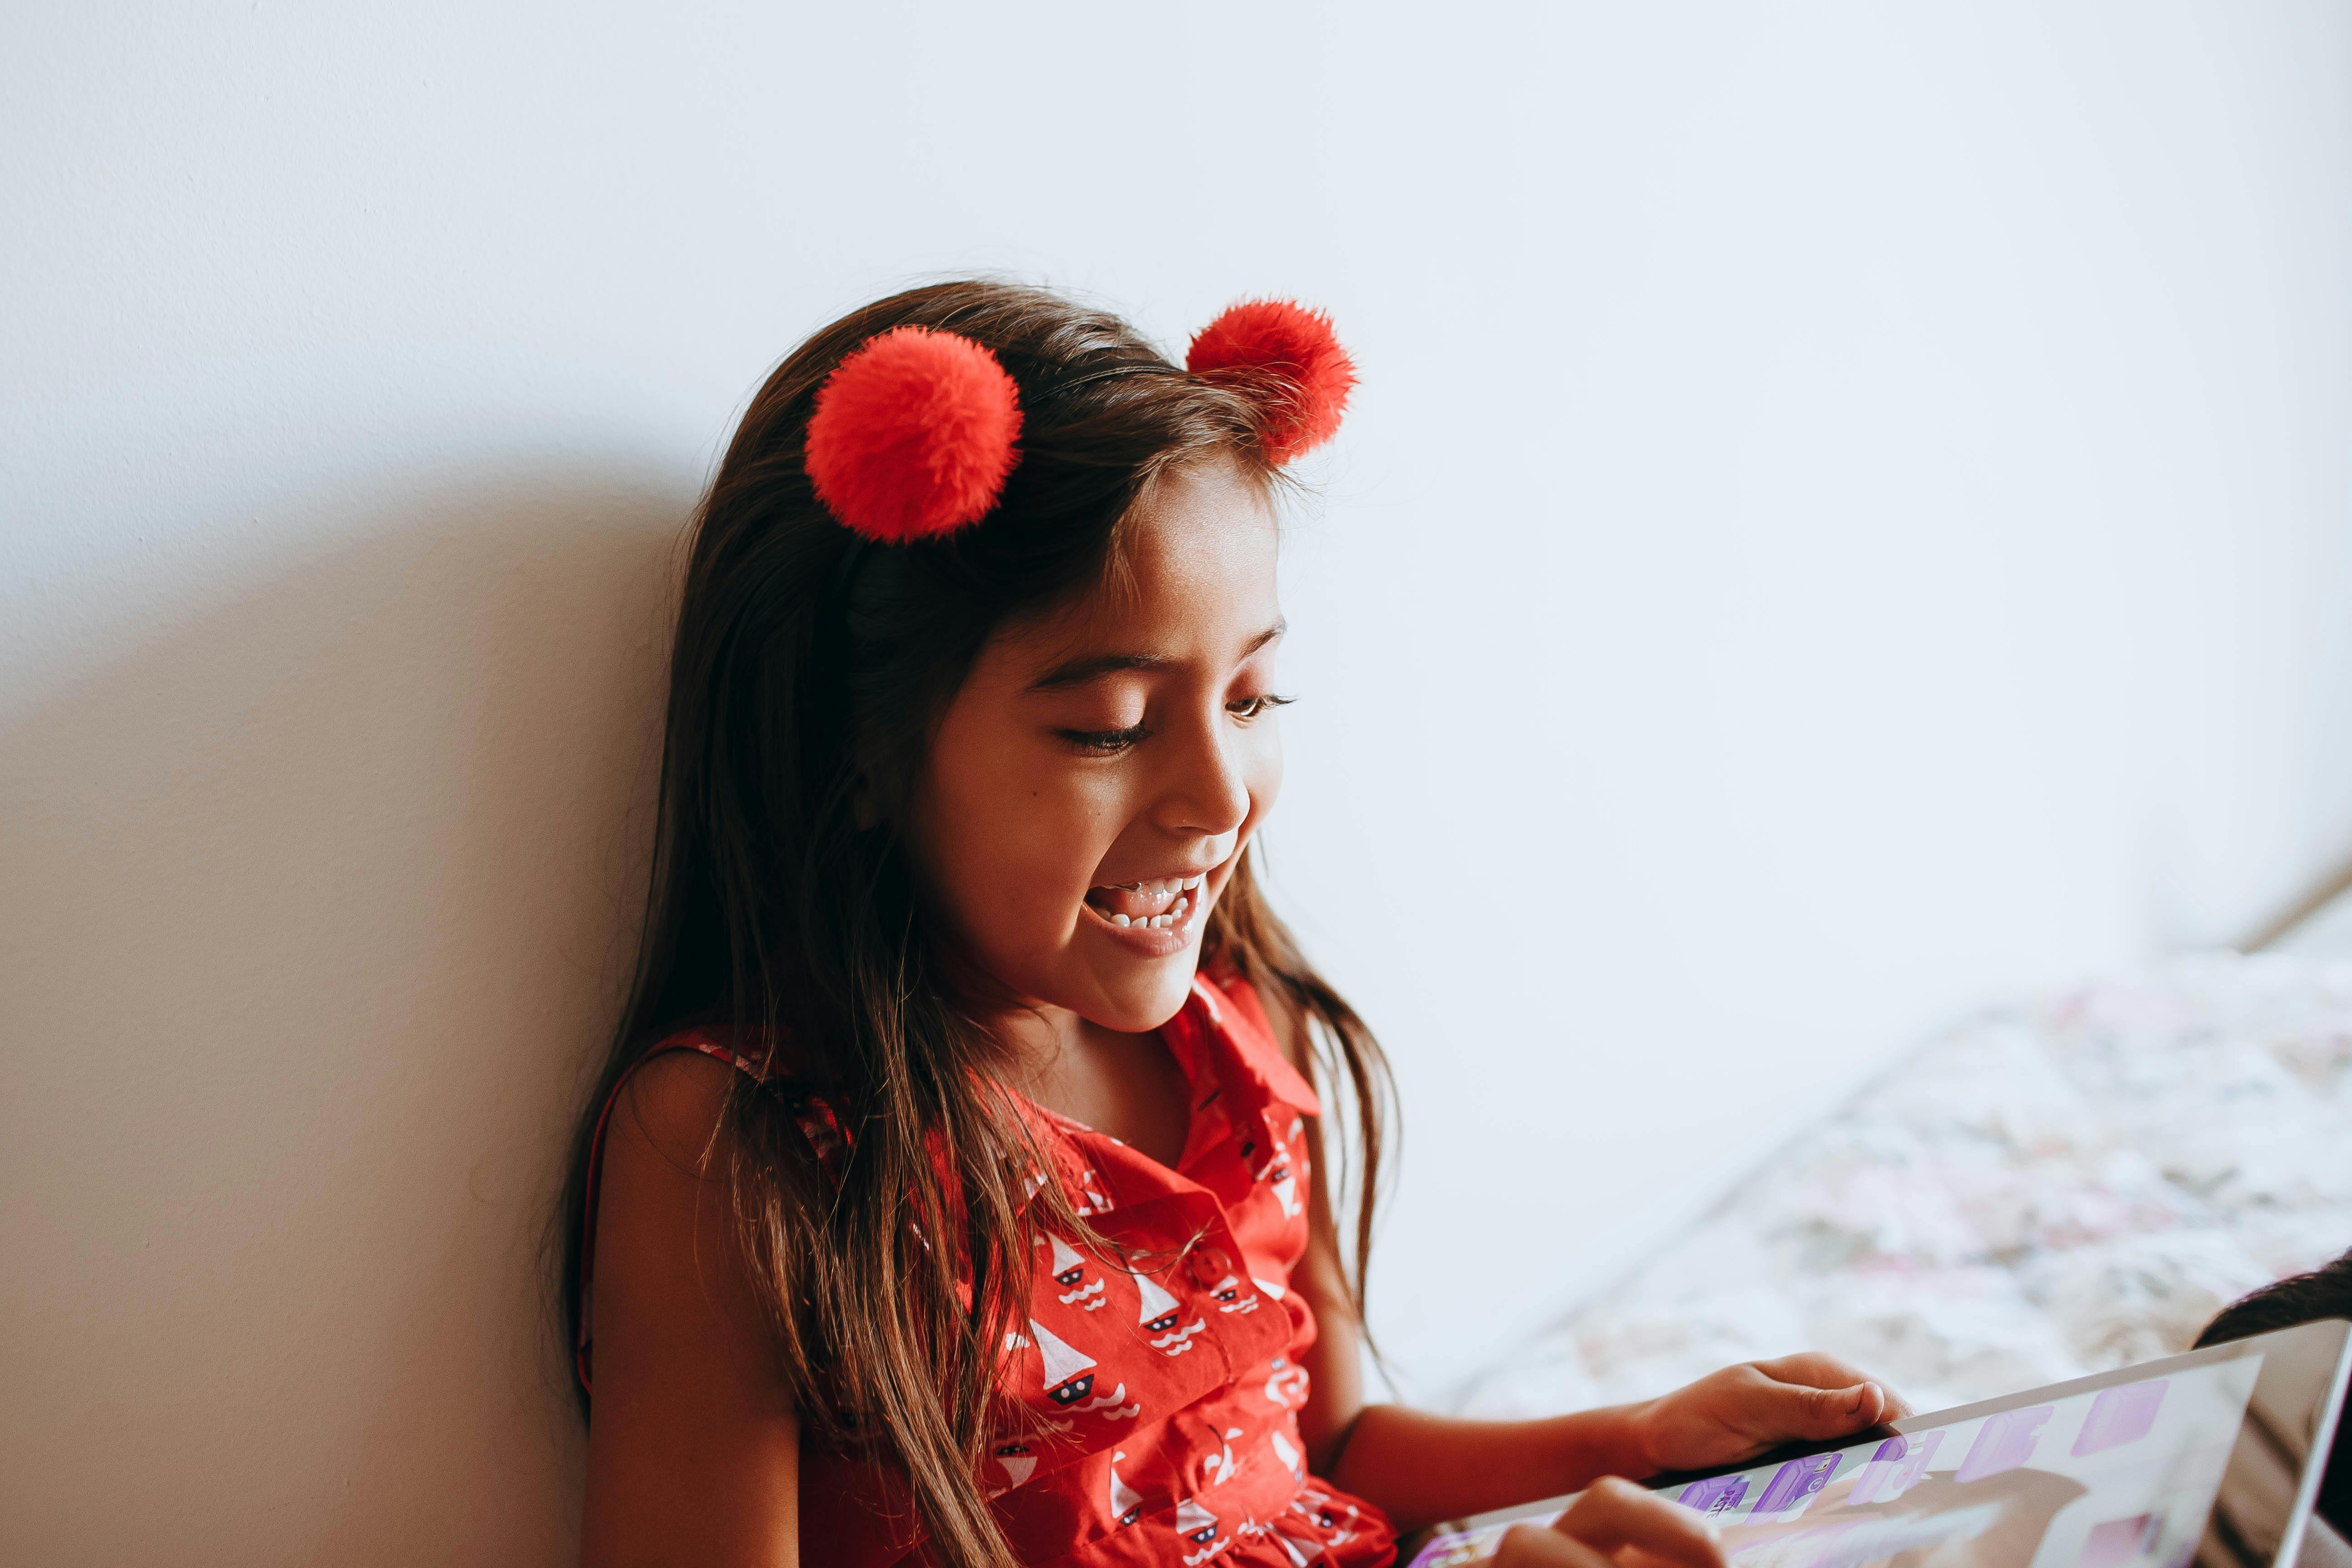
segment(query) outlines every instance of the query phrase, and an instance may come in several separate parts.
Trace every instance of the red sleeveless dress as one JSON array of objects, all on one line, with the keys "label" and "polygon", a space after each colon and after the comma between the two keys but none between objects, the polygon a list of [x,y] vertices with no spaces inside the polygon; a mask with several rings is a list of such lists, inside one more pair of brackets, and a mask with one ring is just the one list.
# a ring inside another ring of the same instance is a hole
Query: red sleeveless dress
[{"label": "red sleeveless dress", "polygon": [[[1023,1418],[993,1443],[981,1477],[1015,1556],[1032,1565],[1253,1564],[1275,1568],[1379,1568],[1394,1561],[1395,1533],[1376,1508],[1308,1474],[1297,1420],[1309,1381],[1298,1359],[1318,1333],[1311,1309],[1287,1285],[1307,1244],[1309,1172],[1303,1119],[1320,1114],[1315,1092],[1281,1054],[1255,994],[1244,983],[1197,977],[1182,1011],[1160,1031],[1192,1089],[1189,1136],[1174,1170],[1080,1124],[1024,1101],[1076,1211],[1130,1256],[1156,1260],[1137,1273],[1050,1234],[1037,1237],[1028,1325],[1007,1342],[998,1386]],[[902,1478],[803,1442],[800,1463],[800,1550],[807,1563],[857,1568],[932,1561]],[[840,1132],[823,1101],[800,1094],[794,1113],[823,1159],[838,1150]],[[688,1030],[656,1049],[697,1049],[756,1075],[716,1034]],[[593,1151],[582,1293],[589,1301],[602,1124]],[[584,1308],[578,1364],[584,1387],[590,1373],[589,1321]]]}]

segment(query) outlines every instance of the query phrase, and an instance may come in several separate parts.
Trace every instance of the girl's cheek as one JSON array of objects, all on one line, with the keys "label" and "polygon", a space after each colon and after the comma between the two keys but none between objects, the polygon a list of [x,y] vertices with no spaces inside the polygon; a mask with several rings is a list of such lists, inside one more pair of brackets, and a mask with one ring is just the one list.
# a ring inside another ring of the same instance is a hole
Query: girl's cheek
[{"label": "girl's cheek", "polygon": [[1048,923],[1070,915],[1074,904],[1082,900],[1126,821],[1131,790],[1128,781],[1107,776],[1082,776],[1022,788],[998,816],[992,837],[1003,857],[997,875],[1021,883],[1024,905]]}]

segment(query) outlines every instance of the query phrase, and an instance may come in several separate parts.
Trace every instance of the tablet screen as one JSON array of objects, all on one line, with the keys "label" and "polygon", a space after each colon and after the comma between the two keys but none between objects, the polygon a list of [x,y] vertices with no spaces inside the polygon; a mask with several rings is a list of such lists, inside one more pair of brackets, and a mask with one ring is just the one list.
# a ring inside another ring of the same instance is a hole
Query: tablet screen
[{"label": "tablet screen", "polygon": [[1857,1568],[1907,1553],[1932,1553],[1940,1568],[2015,1568],[2027,1563],[2099,1568],[2187,1568],[2201,1538],[2259,1374],[2260,1356],[2249,1355],[1904,1434],[1686,1484],[1667,1494],[1719,1523],[1725,1552],[1738,1568]]},{"label": "tablet screen", "polygon": [[[2256,1568],[2280,1562],[2295,1542],[2334,1428],[2352,1325],[2326,1321],[1941,1413],[1911,1417],[1844,1444],[1788,1448],[1739,1469],[1659,1479],[1646,1484],[1714,1521],[1732,1568],[1862,1568],[1883,1563],[1953,1568]],[[1437,1528],[1408,1568],[1457,1568],[1487,1556],[1511,1524],[1550,1521],[1573,1499],[1555,1499]]]}]

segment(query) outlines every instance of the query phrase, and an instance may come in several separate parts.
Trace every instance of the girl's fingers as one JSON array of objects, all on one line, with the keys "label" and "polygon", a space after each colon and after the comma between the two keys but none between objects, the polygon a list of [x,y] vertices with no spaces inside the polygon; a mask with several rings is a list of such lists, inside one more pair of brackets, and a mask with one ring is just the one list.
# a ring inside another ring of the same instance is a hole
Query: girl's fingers
[{"label": "girl's fingers", "polygon": [[1878,1424],[1889,1401],[1883,1389],[1871,1382],[1841,1388],[1819,1388],[1773,1382],[1758,1390],[1751,1404],[1741,1413],[1741,1425],[1768,1439],[1832,1439]]},{"label": "girl's fingers", "polygon": [[1617,1568],[1608,1557],[1586,1544],[1541,1524],[1527,1523],[1514,1526],[1501,1537],[1491,1561],[1494,1568]]},{"label": "girl's fingers", "polygon": [[1724,1568],[1727,1561],[1713,1531],[1699,1515],[1619,1478],[1605,1478],[1592,1485],[1551,1527],[1554,1532],[1571,1539],[1607,1557],[1629,1547],[1682,1568]]},{"label": "girl's fingers", "polygon": [[1795,1412],[1800,1423],[1790,1429],[1795,1436],[1821,1437],[1833,1436],[1912,1414],[1907,1405],[1889,1389],[1841,1359],[1813,1352],[1753,1363],[1756,1369],[1786,1389],[1790,1398],[1782,1402],[1783,1410]]},{"label": "girl's fingers", "polygon": [[1883,1383],[1877,1383],[1885,1403],[1885,1407],[1877,1419],[1881,1422],[1889,1422],[1907,1417],[1915,1414],[1908,1403],[1893,1389]]}]

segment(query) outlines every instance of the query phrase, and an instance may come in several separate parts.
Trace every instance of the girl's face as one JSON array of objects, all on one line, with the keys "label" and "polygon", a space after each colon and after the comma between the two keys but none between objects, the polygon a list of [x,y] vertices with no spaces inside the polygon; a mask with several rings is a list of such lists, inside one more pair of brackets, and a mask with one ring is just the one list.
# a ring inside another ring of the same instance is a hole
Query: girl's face
[{"label": "girl's face", "polygon": [[1135,1034],[1158,1027],[1181,1007],[1195,970],[1206,911],[1223,890],[1280,784],[1281,763],[1272,670],[1283,627],[1276,590],[1276,526],[1264,497],[1228,462],[1166,475],[1130,521],[1129,578],[1045,619],[1003,626],[985,645],[938,726],[915,790],[910,840],[932,901],[980,966],[1024,1003],[1065,1008],[1107,1028]]}]

